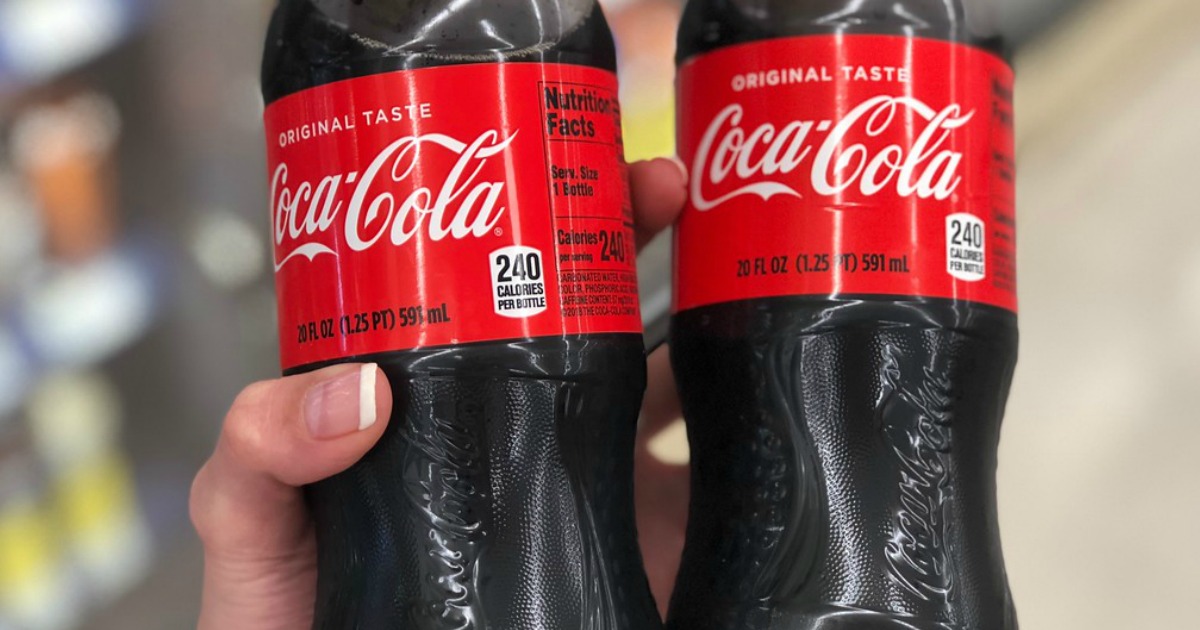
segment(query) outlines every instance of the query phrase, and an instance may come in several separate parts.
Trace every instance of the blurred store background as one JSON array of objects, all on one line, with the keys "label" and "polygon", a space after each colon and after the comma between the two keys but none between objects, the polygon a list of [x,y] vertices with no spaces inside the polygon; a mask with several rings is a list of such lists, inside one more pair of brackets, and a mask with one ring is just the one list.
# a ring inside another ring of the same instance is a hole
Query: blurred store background
[{"label": "blurred store background", "polygon": [[[241,386],[277,372],[257,67],[270,0],[191,2],[164,0],[0,0],[0,630],[149,630],[194,627],[200,584],[200,551],[188,524],[186,502],[191,477],[209,452],[225,410]],[[1200,205],[1191,189],[1200,170],[1200,4],[1194,0],[995,0],[1019,49],[1020,192],[1023,348],[1000,461],[1003,530],[1012,584],[1026,630],[1114,630],[1197,627],[1191,613],[1200,583],[1200,553],[1189,543],[1200,528],[1200,460],[1194,454],[1200,430],[1194,392],[1200,379]],[[672,153],[672,41],[680,4],[672,0],[611,0],[608,8],[621,47],[628,148],[633,159]],[[647,310],[663,309],[666,249],[661,242],[644,259]]]}]

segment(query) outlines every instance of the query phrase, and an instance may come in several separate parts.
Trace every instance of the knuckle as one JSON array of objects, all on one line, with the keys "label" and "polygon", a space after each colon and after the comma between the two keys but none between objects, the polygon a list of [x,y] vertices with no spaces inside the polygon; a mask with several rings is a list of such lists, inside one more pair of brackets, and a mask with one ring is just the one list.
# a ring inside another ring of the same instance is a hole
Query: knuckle
[{"label": "knuckle", "polygon": [[225,420],[221,439],[232,457],[242,465],[252,470],[261,470],[269,457],[269,423],[275,385],[274,381],[265,381],[249,386],[239,394]]},{"label": "knuckle", "polygon": [[211,485],[211,463],[206,463],[197,474],[192,484],[189,499],[189,517],[201,541],[207,545],[213,539],[216,528],[213,514],[216,507],[213,500],[213,489]]}]

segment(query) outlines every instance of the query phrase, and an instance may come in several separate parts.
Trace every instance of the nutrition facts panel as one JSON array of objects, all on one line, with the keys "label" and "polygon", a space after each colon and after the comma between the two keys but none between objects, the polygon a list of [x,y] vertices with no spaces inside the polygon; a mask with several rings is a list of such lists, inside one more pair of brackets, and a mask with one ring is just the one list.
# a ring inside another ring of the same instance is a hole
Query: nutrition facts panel
[{"label": "nutrition facts panel", "polygon": [[554,262],[557,269],[563,315],[569,317],[638,316],[638,297],[633,226],[622,140],[620,109],[615,86],[597,85],[575,82],[541,82],[538,86],[542,103],[543,127],[556,251]]}]

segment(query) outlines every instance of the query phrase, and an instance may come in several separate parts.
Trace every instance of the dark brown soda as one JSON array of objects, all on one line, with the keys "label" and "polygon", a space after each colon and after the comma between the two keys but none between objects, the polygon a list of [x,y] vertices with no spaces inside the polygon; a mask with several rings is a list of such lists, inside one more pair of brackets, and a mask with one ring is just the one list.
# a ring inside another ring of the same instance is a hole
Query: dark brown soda
[{"label": "dark brown soda", "polygon": [[[1017,622],[1003,562],[996,506],[997,448],[1018,350],[1017,317],[992,306],[948,300],[841,294],[835,297],[784,297],[735,302],[688,310],[674,316],[669,341],[692,449],[692,495],[685,553],[667,624],[674,630],[1016,630]],[[958,0],[691,0],[686,10],[679,38],[678,61],[731,45],[791,36],[883,34],[946,40],[1004,54],[1003,45],[974,8]]]},{"label": "dark brown soda", "polygon": [[[608,334],[529,339],[422,349],[342,359],[379,363],[391,383],[395,403],[388,428],[379,445],[349,471],[307,489],[318,539],[319,578],[314,627],[320,630],[654,630],[662,627],[642,566],[633,517],[632,462],[636,423],[646,378],[641,335]],[[564,63],[615,71],[614,41],[598,5],[593,0],[557,1],[282,0],[269,27],[263,71],[263,90],[267,103],[318,85],[379,73],[469,63]],[[315,370],[324,365],[308,365],[292,372]]]}]

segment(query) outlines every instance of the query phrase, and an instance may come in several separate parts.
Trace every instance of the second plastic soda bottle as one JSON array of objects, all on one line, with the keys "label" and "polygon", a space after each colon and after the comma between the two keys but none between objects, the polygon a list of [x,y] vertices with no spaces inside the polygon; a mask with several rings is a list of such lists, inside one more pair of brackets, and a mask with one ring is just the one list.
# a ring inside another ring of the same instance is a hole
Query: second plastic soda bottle
[{"label": "second plastic soda bottle", "polygon": [[680,32],[679,150],[691,173],[689,202],[676,233],[676,297],[670,344],[693,452],[693,497],[684,558],[667,625],[677,630],[1013,630],[1017,624],[1005,573],[996,514],[995,474],[1001,422],[1017,356],[1012,72],[977,5],[955,0],[691,0]]},{"label": "second plastic soda bottle", "polygon": [[632,450],[645,372],[612,36],[595,0],[432,1],[392,0],[281,0],[268,35],[264,71],[271,207],[284,371],[294,374],[340,362],[376,362],[387,373],[395,400],[389,426],[379,445],[348,472],[309,488],[319,555],[316,629],[411,630],[651,630],[661,627],[637,549],[632,506]]}]

